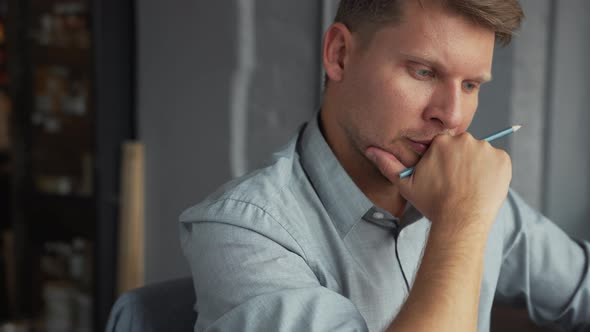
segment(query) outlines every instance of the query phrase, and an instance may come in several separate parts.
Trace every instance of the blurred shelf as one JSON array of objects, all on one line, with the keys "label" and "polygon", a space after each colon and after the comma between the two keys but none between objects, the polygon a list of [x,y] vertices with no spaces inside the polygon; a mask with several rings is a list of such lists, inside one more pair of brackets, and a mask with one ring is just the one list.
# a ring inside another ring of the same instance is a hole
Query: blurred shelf
[{"label": "blurred shelf", "polygon": [[69,239],[78,236],[80,236],[91,239],[95,237],[96,219],[95,196],[64,195],[41,193],[33,193],[31,205],[33,207],[31,212],[33,223],[33,227],[40,241]]},{"label": "blurred shelf", "polygon": [[[14,106],[13,116],[15,140],[13,158],[12,220],[19,243],[19,250],[14,250],[17,263],[15,317],[40,317],[45,314],[40,277],[40,257],[47,242],[71,243],[72,239],[79,237],[92,241],[97,250],[90,261],[95,273],[92,295],[94,310],[92,331],[103,331],[115,295],[116,248],[113,244],[117,227],[118,205],[104,202],[117,196],[119,176],[119,149],[122,142],[133,137],[134,130],[133,103],[134,80],[133,71],[135,58],[134,47],[134,2],[130,0],[9,0],[6,25],[8,47],[0,37],[0,53],[6,53],[7,73],[10,80],[7,89]],[[75,193],[92,193],[86,196]]]},{"label": "blurred shelf", "polygon": [[55,5],[66,4],[85,4],[89,1],[83,0],[30,0],[30,7],[32,11],[37,12],[49,12],[53,11]]},{"label": "blurred shelf", "polygon": [[45,46],[35,45],[31,48],[32,52],[32,60],[34,64],[57,65],[73,67],[88,70],[92,64],[91,59],[91,50],[87,49],[65,47]]}]

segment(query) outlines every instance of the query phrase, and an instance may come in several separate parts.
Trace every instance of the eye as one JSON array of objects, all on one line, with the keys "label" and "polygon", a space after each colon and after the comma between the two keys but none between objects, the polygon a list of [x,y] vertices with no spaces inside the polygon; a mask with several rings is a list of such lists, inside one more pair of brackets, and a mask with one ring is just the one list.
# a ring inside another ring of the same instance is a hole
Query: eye
[{"label": "eye", "polygon": [[472,92],[478,89],[479,88],[479,84],[478,83],[470,82],[463,82],[463,89],[468,92]]},{"label": "eye", "polygon": [[435,74],[433,70],[428,69],[423,66],[409,66],[408,69],[409,74],[415,78],[419,80],[427,80],[431,79],[435,77]]},{"label": "eye", "polygon": [[418,74],[418,76],[427,77],[433,76],[432,75],[432,71],[424,69],[418,69],[417,71],[416,69],[416,74]]},{"label": "eye", "polygon": [[434,76],[434,74],[431,70],[423,69],[416,69],[415,71],[416,75],[425,78],[429,78]]}]

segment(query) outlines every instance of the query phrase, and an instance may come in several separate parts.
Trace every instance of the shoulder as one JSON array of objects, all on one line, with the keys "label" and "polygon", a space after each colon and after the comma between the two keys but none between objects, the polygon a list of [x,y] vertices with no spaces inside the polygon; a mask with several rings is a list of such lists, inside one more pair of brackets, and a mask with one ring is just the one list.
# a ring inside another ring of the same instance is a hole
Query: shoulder
[{"label": "shoulder", "polygon": [[527,203],[524,198],[511,188],[499,212],[499,221],[507,225],[504,227],[523,227],[525,223],[528,223],[538,221],[543,218],[542,214]]},{"label": "shoulder", "polygon": [[536,229],[540,230],[548,226],[551,222],[539,211],[528,204],[524,198],[511,188],[506,199],[501,208],[498,214],[497,221],[502,230],[502,235],[505,246],[504,251],[510,251],[514,245],[520,241],[523,236],[530,236],[532,231]]},{"label": "shoulder", "polygon": [[296,138],[294,138],[281,150],[273,155],[273,161],[267,166],[244,176],[233,180],[223,185],[216,191],[199,203],[185,210],[179,217],[180,222],[184,224],[190,223],[195,224],[203,222],[213,222],[229,224],[261,232],[270,231],[279,227],[289,230],[288,221],[289,215],[293,213],[288,207],[299,199],[296,194],[299,190],[293,190],[294,187],[301,186],[305,182],[304,175],[296,148]]}]

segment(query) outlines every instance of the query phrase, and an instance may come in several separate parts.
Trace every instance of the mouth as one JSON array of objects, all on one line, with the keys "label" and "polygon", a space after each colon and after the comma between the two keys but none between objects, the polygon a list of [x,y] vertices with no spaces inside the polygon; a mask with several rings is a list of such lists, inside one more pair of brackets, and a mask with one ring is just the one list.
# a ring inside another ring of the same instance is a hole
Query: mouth
[{"label": "mouth", "polygon": [[420,155],[422,155],[426,152],[430,145],[432,141],[432,140],[415,141],[408,138],[408,142],[411,149],[415,152]]}]

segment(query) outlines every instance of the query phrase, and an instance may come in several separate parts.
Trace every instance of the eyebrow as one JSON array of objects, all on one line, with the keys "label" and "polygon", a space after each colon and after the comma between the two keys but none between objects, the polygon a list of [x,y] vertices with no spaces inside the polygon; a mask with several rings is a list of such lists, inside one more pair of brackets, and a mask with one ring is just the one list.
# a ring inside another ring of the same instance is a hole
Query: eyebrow
[{"label": "eyebrow", "polygon": [[[437,61],[429,59],[426,57],[418,56],[400,52],[400,54],[404,56],[413,61],[422,63],[431,67],[438,68],[444,68],[444,66]],[[492,75],[487,73],[483,74],[470,79],[483,83],[486,83],[492,81]]]}]

